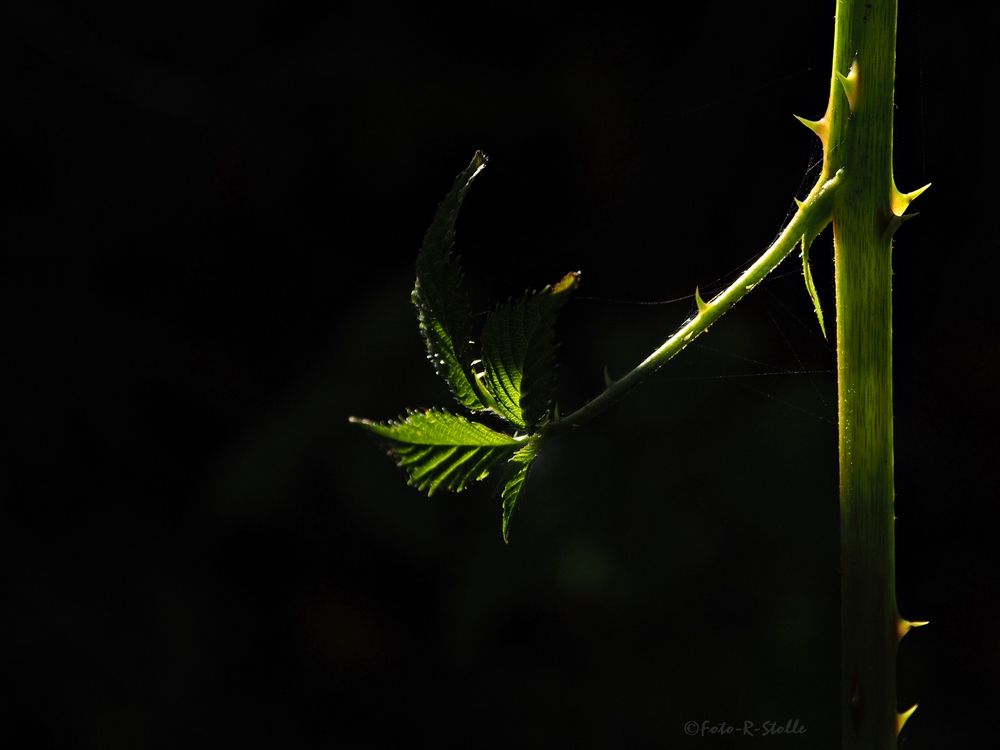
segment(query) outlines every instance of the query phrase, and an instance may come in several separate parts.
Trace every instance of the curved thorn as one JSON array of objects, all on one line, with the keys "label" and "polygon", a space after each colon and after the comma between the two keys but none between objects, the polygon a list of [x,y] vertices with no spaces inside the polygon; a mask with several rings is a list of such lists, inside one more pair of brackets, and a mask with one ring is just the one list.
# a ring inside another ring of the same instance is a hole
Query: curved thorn
[{"label": "curved thorn", "polygon": [[898,216],[902,216],[909,204],[931,187],[932,182],[925,185],[909,193],[902,193],[893,185],[892,192],[890,197],[891,209],[894,215]]},{"label": "curved thorn", "polygon": [[856,111],[858,102],[858,60],[855,58],[846,76],[837,71],[836,76],[841,85],[848,100],[849,107],[852,114]]},{"label": "curved thorn", "polygon": [[899,216],[894,215],[889,221],[886,227],[886,233],[888,238],[892,237],[902,224],[918,216],[920,212],[915,212],[910,214],[906,214]]},{"label": "curved thorn", "polygon": [[930,621],[908,621],[900,617],[897,617],[897,636],[900,641],[911,629],[928,625]]},{"label": "curved thorn", "polygon": [[905,711],[897,714],[897,723],[896,734],[899,735],[903,727],[909,718],[911,717],[918,707],[918,704],[915,704]]},{"label": "curved thorn", "polygon": [[699,315],[705,312],[708,308],[709,304],[704,301],[700,294],[699,288],[696,286],[694,295],[695,301],[697,305]]},{"label": "curved thorn", "polygon": [[797,115],[793,115],[797,120],[812,131],[820,140],[826,146],[828,127],[825,117],[815,121],[809,120]]}]

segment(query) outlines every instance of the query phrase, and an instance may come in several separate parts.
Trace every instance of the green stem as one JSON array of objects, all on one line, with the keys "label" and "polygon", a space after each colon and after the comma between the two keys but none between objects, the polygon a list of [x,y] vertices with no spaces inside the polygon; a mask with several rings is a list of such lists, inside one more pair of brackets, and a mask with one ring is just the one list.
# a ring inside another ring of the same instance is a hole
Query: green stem
[{"label": "green stem", "polygon": [[[895,676],[897,643],[908,627],[898,617],[895,598],[891,286],[892,234],[910,197],[901,195],[894,186],[892,164],[896,19],[896,0],[838,0],[830,100],[824,120],[828,123],[825,170],[844,169],[848,175],[838,197],[833,219],[835,254],[839,412],[841,543],[841,665],[842,747],[846,750],[885,750],[896,747],[900,722],[897,713]],[[841,83],[853,64],[852,81]]]},{"label": "green stem", "polygon": [[837,190],[842,178],[842,172],[838,172],[832,177],[816,185],[790,222],[768,249],[727,288],[706,303],[700,301],[698,314],[685,323],[658,348],[636,367],[621,378],[610,383],[603,392],[579,409],[543,427],[540,433],[544,436],[550,436],[584,424],[618,401],[624,394],[642,382],[706,330],[729,310],[787,257],[804,236],[812,238],[829,223]]},{"label": "green stem", "polygon": [[895,187],[892,163],[897,0],[838,0],[830,93],[826,114],[818,121],[801,120],[824,142],[824,164],[821,176],[799,212],[769,249],[732,285],[707,304],[698,299],[700,313],[685,324],[643,362],[582,408],[542,429],[546,436],[586,423],[651,374],[715,322],[784,259],[801,239],[806,246],[831,219],[834,229],[837,317],[842,593],[842,745],[845,750],[888,750],[896,747],[900,727],[913,709],[898,715],[896,705],[895,664],[898,641],[915,624],[900,619],[895,606],[891,287],[892,238],[909,203],[927,187],[905,195]]},{"label": "green stem", "polygon": [[858,206],[840,211],[834,225],[835,241],[839,398],[841,546],[842,730],[843,748],[893,748],[896,736],[895,655],[897,642],[893,538],[893,447],[891,355],[891,258],[888,247],[870,230],[870,216]]}]

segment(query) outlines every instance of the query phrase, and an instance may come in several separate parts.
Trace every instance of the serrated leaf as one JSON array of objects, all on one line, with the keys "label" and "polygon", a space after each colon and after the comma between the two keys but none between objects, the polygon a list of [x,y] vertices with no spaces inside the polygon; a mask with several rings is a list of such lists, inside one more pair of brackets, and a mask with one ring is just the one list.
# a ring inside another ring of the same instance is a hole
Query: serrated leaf
[{"label": "serrated leaf", "polygon": [[806,289],[813,303],[814,307],[824,339],[827,337],[823,312],[819,296],[814,283],[809,262],[809,249],[812,241],[803,236],[801,240],[801,244],[803,267],[803,272]]},{"label": "serrated leaf", "polygon": [[483,344],[482,371],[477,375],[482,401],[498,414],[520,428],[531,430],[546,419],[551,403],[555,380],[555,359],[554,326],[557,312],[579,282],[580,273],[574,272],[565,275],[559,282],[536,293],[529,293],[498,308],[488,319],[482,333]]},{"label": "serrated leaf", "polygon": [[425,343],[429,359],[435,370],[446,382],[459,404],[471,410],[481,410],[485,408],[471,382],[468,369],[472,315],[468,295],[462,283],[462,273],[457,258],[453,253],[456,219],[469,186],[486,165],[486,156],[477,151],[468,167],[456,177],[453,186],[438,207],[434,220],[425,235],[416,261],[416,280],[411,299],[417,310],[420,331]]},{"label": "serrated leaf", "polygon": [[381,423],[352,417],[351,422],[358,424],[384,441],[390,454],[399,466],[407,471],[410,484],[430,495],[440,488],[459,493],[471,483],[484,479],[497,464],[510,458],[524,441],[493,430],[482,424],[444,410],[411,411],[401,419]]},{"label": "serrated leaf", "polygon": [[509,543],[509,528],[510,518],[516,506],[522,492],[532,463],[538,452],[538,444],[532,441],[515,452],[509,461],[518,465],[515,472],[506,483],[501,493],[502,503],[502,535],[505,543]]}]

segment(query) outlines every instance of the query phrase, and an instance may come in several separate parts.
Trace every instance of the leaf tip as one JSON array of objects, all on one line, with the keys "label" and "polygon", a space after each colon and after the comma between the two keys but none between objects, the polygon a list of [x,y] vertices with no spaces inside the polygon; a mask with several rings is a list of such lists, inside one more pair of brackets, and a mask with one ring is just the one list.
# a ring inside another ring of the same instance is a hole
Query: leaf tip
[{"label": "leaf tip", "polygon": [[502,508],[501,530],[504,543],[509,545],[509,528],[510,520],[525,484],[532,463],[539,451],[539,442],[530,439],[510,457],[509,463],[521,464],[508,479],[501,492]]},{"label": "leaf tip", "polygon": [[477,149],[474,154],[469,166],[468,170],[471,174],[468,178],[470,182],[486,167],[489,161],[489,157],[482,151]]},{"label": "leaf tip", "polygon": [[555,284],[551,287],[550,294],[554,296],[572,291],[579,285],[582,274],[580,271],[573,271],[566,274]]},{"label": "leaf tip", "polygon": [[377,432],[379,427],[384,425],[376,421],[359,417],[352,416],[348,417],[348,424],[356,425],[366,430],[373,432]]}]

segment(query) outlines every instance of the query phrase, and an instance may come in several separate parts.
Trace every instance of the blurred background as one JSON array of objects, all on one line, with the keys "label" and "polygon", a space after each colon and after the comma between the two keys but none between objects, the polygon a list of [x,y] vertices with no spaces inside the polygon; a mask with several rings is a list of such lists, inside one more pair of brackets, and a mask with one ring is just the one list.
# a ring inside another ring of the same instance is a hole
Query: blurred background
[{"label": "blurred background", "polygon": [[[597,421],[551,445],[537,464],[503,545],[497,487],[488,481],[460,495],[421,496],[348,416],[391,418],[406,409],[451,402],[426,361],[409,298],[416,250],[438,202],[478,147],[492,158],[463,209],[457,241],[477,312],[580,268],[584,284],[560,317],[560,404],[565,412],[635,365],[693,311],[692,290],[718,291],[771,241],[817,176],[820,148],[791,115],[820,116],[826,103],[834,3],[720,3],[661,8],[563,8],[543,3],[451,9],[362,4],[181,9],[172,3],[19,1],[6,4],[2,36],[4,116],[0,382],[6,445],[0,471],[4,630],[5,747],[67,748],[508,746],[549,747],[740,747],[764,741],[684,734],[685,723],[797,722],[807,733],[770,739],[776,746],[838,747],[838,524],[834,345],[820,336],[795,258],[647,384]],[[996,15],[974,18],[925,1],[900,7],[895,174],[904,190],[935,182],[898,238],[894,262],[898,591],[902,615],[934,623],[903,641],[899,656],[899,703],[922,705],[904,734],[904,748],[971,746],[994,737],[983,720],[995,703],[1000,647],[991,620],[998,592],[994,531],[998,345],[993,293],[998,237],[990,226],[997,162],[987,107]],[[828,233],[813,246],[813,271],[833,329],[832,255]]]}]

